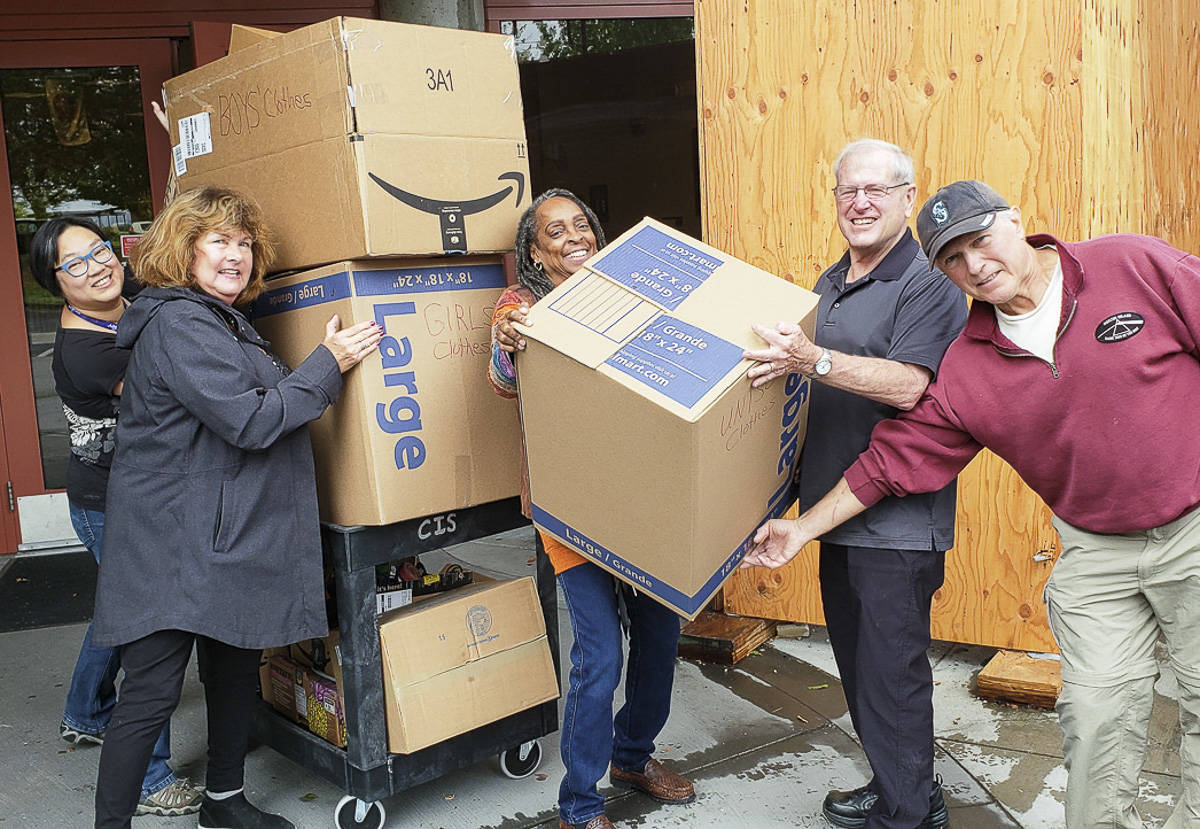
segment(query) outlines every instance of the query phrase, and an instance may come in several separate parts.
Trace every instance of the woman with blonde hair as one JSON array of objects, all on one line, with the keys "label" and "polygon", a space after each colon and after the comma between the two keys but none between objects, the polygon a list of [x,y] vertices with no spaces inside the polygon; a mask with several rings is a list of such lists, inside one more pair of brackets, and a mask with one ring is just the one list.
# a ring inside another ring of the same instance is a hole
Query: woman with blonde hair
[{"label": "woman with blonde hair", "polygon": [[178,703],[185,669],[195,643],[208,714],[208,766],[198,825],[207,829],[275,829],[293,824],[250,805],[242,793],[249,724],[257,694],[257,674],[261,649],[326,634],[314,468],[306,423],[318,417],[341,393],[342,375],[376,349],[382,333],[373,321],[342,329],[336,315],[327,324],[324,341],[293,371],[275,356],[239,309],[263,291],[273,249],[257,206],[234,191],[208,188],[183,192],[159,215],[130,258],[146,287],[120,318],[116,344],[131,351],[121,402],[107,500],[104,556],[98,582],[92,641],[101,646],[120,646],[125,679],[102,748],[96,795],[96,827],[128,827],[137,804],[141,775],[158,734]]}]

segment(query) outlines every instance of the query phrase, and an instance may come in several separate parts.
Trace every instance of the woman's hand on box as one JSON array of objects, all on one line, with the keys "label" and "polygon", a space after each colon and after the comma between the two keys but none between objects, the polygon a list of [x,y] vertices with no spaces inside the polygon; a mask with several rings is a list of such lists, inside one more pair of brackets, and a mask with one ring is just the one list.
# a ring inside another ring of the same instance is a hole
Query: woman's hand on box
[{"label": "woman's hand on box", "polygon": [[525,349],[526,343],[524,339],[513,326],[514,323],[525,325],[530,325],[528,318],[529,306],[524,305],[510,310],[493,326],[493,335],[496,343],[501,350],[510,353]]},{"label": "woman's hand on box", "polygon": [[335,315],[327,322],[326,335],[323,343],[334,356],[343,374],[377,349],[384,333],[382,328],[374,319],[342,329],[339,315]]}]

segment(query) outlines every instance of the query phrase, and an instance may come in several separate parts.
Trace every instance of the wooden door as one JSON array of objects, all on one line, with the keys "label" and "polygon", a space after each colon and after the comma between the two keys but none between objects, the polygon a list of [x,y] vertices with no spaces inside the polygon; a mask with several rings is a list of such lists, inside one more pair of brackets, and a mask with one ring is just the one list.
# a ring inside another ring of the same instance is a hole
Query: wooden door
[{"label": "wooden door", "polygon": [[99,223],[120,251],[121,236],[134,236],[141,223],[151,220],[166,183],[169,156],[167,135],[150,115],[150,101],[158,98],[172,68],[169,39],[8,41],[0,52],[0,263],[0,348],[7,357],[0,363],[0,405],[3,415],[0,449],[8,473],[0,483],[7,490],[0,502],[0,552],[74,540],[63,498],[50,496],[64,487],[67,446],[65,420],[53,388],[49,362],[61,301],[39,288],[28,269],[28,243],[41,221],[67,213],[86,215]]}]

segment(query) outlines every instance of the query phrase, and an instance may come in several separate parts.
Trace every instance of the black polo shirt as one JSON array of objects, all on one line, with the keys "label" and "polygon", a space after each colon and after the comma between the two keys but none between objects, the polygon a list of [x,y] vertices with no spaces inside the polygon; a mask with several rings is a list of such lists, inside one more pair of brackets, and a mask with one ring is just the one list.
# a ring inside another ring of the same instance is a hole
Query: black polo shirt
[{"label": "black polo shirt", "polygon": [[[848,285],[849,252],[819,277],[814,290],[819,294],[815,343],[841,353],[890,359],[923,366],[935,373],[948,346],[964,326],[968,310],[964,294],[937,270],[931,270],[926,257],[907,228],[903,237],[872,272]],[[898,414],[896,408],[817,382],[813,384],[800,475],[800,506],[807,510],[834,485],[867,446],[874,424]],[[825,542],[876,548],[946,551],[953,546],[956,503],[956,482],[938,492],[888,498],[821,537]]]}]

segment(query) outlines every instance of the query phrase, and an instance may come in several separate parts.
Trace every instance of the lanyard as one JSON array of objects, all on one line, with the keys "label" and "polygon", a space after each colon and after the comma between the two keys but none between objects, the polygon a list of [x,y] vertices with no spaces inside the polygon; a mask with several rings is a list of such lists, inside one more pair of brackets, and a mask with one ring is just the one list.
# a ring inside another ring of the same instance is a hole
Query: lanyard
[{"label": "lanyard", "polygon": [[115,333],[117,331],[118,323],[113,321],[98,319],[82,312],[67,302],[66,306],[68,310],[80,318],[93,324],[104,328]]}]

